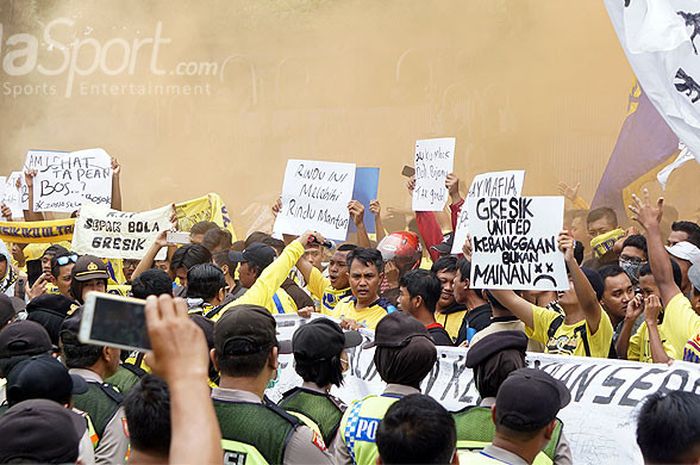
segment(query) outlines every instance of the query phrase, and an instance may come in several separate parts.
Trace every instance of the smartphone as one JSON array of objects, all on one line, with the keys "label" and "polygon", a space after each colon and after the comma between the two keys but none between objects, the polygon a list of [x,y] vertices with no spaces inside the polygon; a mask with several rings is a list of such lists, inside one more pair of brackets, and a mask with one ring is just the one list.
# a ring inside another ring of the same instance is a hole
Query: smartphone
[{"label": "smartphone", "polygon": [[40,258],[35,260],[29,260],[26,262],[27,268],[28,284],[30,288],[33,285],[43,273],[42,264]]},{"label": "smartphone", "polygon": [[415,175],[415,170],[413,167],[406,165],[404,165],[401,174],[406,177],[410,177],[409,178]]},{"label": "smartphone", "polygon": [[78,336],[81,342],[91,344],[115,347],[123,349],[140,351],[151,350],[150,340],[147,332],[145,314],[145,300],[138,299],[105,293],[89,292],[86,298]]},{"label": "smartphone", "polygon": [[180,231],[168,231],[166,235],[166,241],[170,244],[191,244],[190,236],[190,232]]}]

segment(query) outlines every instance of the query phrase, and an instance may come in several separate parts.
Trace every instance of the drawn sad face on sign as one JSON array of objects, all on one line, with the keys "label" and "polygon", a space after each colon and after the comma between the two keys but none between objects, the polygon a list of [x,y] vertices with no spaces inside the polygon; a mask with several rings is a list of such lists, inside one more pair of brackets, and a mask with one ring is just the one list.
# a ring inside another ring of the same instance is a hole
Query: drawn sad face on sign
[{"label": "drawn sad face on sign", "polygon": [[535,263],[534,266],[534,273],[536,277],[533,282],[533,285],[536,286],[542,281],[546,281],[550,282],[552,286],[551,289],[553,290],[557,288],[558,283],[553,275],[554,271],[554,266],[551,262]]}]

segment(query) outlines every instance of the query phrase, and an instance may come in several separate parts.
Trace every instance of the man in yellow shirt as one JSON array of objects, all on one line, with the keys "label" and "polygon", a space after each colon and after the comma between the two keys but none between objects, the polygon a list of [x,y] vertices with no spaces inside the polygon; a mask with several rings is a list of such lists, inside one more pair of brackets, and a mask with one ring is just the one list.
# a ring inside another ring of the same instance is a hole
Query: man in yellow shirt
[{"label": "man in yellow shirt", "polygon": [[338,303],[329,315],[341,319],[341,326],[345,329],[356,329],[361,327],[375,329],[376,325],[384,316],[397,310],[390,302],[379,296],[380,286],[382,280],[384,263],[381,253],[376,249],[359,247],[349,253],[347,258],[349,270],[349,283],[353,295]]},{"label": "man in yellow shirt", "polygon": [[559,236],[559,247],[564,254],[569,271],[570,289],[559,293],[558,305],[564,314],[552,308],[543,308],[530,303],[510,290],[493,290],[489,291],[500,303],[525,323],[527,336],[545,345],[545,353],[606,358],[610,354],[613,331],[609,316],[602,309],[599,302],[603,292],[603,284],[597,272],[580,268],[574,256],[574,241],[569,232],[563,231]]},{"label": "man in yellow shirt", "polygon": [[312,263],[303,256],[297,263],[297,269],[302,273],[307,288],[313,297],[320,301],[320,312],[327,315],[332,314],[334,309],[338,302],[352,295],[349,283],[349,275],[347,259],[348,254],[358,247],[353,244],[341,244],[331,258],[328,267],[328,278],[324,277],[320,270]]},{"label": "man in yellow shirt", "polygon": [[700,362],[700,353],[699,348],[696,344],[700,330],[700,317],[694,311],[690,302],[682,293],[679,287],[674,280],[672,264],[662,239],[660,228],[663,212],[663,198],[659,198],[655,206],[651,203],[648,190],[644,189],[642,199],[633,194],[633,204],[629,207],[637,221],[646,229],[649,258],[649,264],[659,290],[659,296],[664,307],[664,327],[666,336],[675,348],[682,343],[685,347],[677,353],[682,354],[685,361]]}]

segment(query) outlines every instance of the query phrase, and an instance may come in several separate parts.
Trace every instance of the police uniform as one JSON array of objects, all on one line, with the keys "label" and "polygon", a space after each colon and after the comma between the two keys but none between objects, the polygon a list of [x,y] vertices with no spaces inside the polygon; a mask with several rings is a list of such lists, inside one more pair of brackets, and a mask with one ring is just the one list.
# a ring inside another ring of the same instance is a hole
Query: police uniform
[{"label": "police uniform", "polygon": [[282,464],[286,465],[317,464],[332,464],[333,462],[320,434],[313,431],[298,420],[273,404],[264,403],[256,394],[247,391],[216,388],[211,391],[215,410],[221,429],[225,465],[265,465]]},{"label": "police uniform", "polygon": [[98,438],[95,450],[95,464],[105,464],[125,463],[128,456],[129,444],[125,414],[121,403],[123,399],[121,394],[111,385],[103,382],[102,378],[92,370],[74,368],[69,370],[70,374],[80,375],[88,384],[89,388],[87,393],[73,396],[73,400],[75,407],[87,413],[92,421]]},{"label": "police uniform", "polygon": [[337,465],[374,465],[378,456],[378,452],[376,444],[376,432],[380,423],[390,406],[404,396],[415,394],[421,394],[419,390],[413,387],[395,384],[389,384],[381,395],[370,395],[354,402],[349,406],[343,417],[338,431],[333,454]]},{"label": "police uniform", "polygon": [[[460,463],[471,465],[501,465],[505,464],[512,465],[529,465],[531,464],[518,455],[504,449],[489,444],[484,450],[464,453],[460,453]],[[534,463],[538,463],[536,459]]]}]

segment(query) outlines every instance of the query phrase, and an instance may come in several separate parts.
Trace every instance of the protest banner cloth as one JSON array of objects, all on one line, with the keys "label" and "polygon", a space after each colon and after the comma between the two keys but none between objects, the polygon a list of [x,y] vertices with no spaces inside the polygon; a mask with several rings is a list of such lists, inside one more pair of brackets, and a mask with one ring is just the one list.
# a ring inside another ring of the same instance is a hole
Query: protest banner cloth
[{"label": "protest banner cloth", "polygon": [[[493,197],[518,197],[522,195],[522,189],[524,181],[525,170],[513,170],[511,171],[504,171],[483,173],[474,177],[464,203],[471,202],[478,198]],[[463,205],[458,216],[451,254],[460,254],[469,233],[468,218],[468,208]]]},{"label": "protest banner cloth", "polygon": [[20,171],[13,171],[10,175],[6,177],[4,195],[0,196],[1,201],[11,209],[13,219],[23,219],[24,215],[23,210],[28,209],[28,194],[27,187],[24,180],[24,174]]},{"label": "protest banner cloth", "polygon": [[456,138],[436,138],[436,139],[416,140],[414,159],[415,177],[415,184],[412,199],[412,211],[443,211],[449,194],[445,184],[446,176],[453,172]]},{"label": "protest banner cloth", "polygon": [[[671,366],[610,359],[528,353],[527,360],[531,367],[541,369],[565,383],[571,392],[572,402],[559,412],[558,417],[563,421],[565,434],[571,445],[574,463],[585,465],[613,465],[624,464],[643,465],[643,460],[635,439],[637,409],[644,398],[657,391],[681,390],[700,393],[700,365],[675,360]],[[473,378],[473,371],[465,366],[467,348],[438,347],[437,363],[421,385],[422,392],[436,399],[446,408],[453,412],[478,403],[479,397]],[[374,348],[364,349],[362,345],[348,350],[349,369],[340,388],[332,387],[331,394],[348,403],[371,394],[380,395],[386,386],[377,373],[373,362]],[[278,401],[284,392],[303,383],[293,367],[293,354],[280,355],[281,370],[278,384],[265,392],[274,401]],[[305,321],[294,324],[285,314],[278,340],[289,340],[293,331]],[[362,329],[362,334],[367,341],[373,340],[373,331]]]},{"label": "protest banner cloth", "polygon": [[629,62],[642,88],[662,118],[700,163],[700,110],[696,104],[700,99],[700,61],[698,57],[700,42],[700,12],[696,3],[685,0],[640,0],[631,1],[604,0],[612,23]]},{"label": "protest banner cloth", "polygon": [[[167,206],[157,209],[139,213],[117,211],[101,206],[85,202],[80,209],[80,214],[75,224],[72,246],[72,250],[79,254],[89,254],[104,258],[118,259],[135,259],[140,260],[155,240],[160,232],[171,228],[170,218],[172,214],[172,206]],[[165,260],[168,251],[163,247],[156,256],[156,260]]]},{"label": "protest banner cloth", "polygon": [[201,221],[210,221],[227,230],[231,233],[233,242],[237,241],[237,237],[227,209],[220,195],[216,193],[208,193],[207,195],[175,204],[175,215],[177,223],[177,229],[180,231],[189,231],[193,225]]},{"label": "protest banner cloth", "polygon": [[472,266],[470,280],[472,287],[478,289],[551,290],[567,290],[569,286],[563,255],[558,249],[557,238],[563,226],[564,197],[505,197],[503,198],[480,198],[465,204],[469,211],[469,227],[472,237]]},{"label": "protest banner cloth", "polygon": [[316,230],[329,239],[341,241],[346,240],[350,218],[347,205],[352,198],[356,168],[356,164],[291,159],[287,162],[281,197],[282,206],[274,225],[274,233],[279,234],[299,235],[308,230]]},{"label": "protest banner cloth", "polygon": [[8,222],[0,221],[0,240],[5,242],[25,244],[38,243],[53,243],[63,241],[71,241],[73,234],[76,219],[68,219],[26,222]]},{"label": "protest banner cloth", "polygon": [[78,209],[85,200],[96,204],[109,206],[111,203],[112,179],[111,158],[101,147],[73,152],[58,152],[30,150],[27,154],[25,168],[38,170],[33,182],[33,211],[38,212],[72,212]]}]

